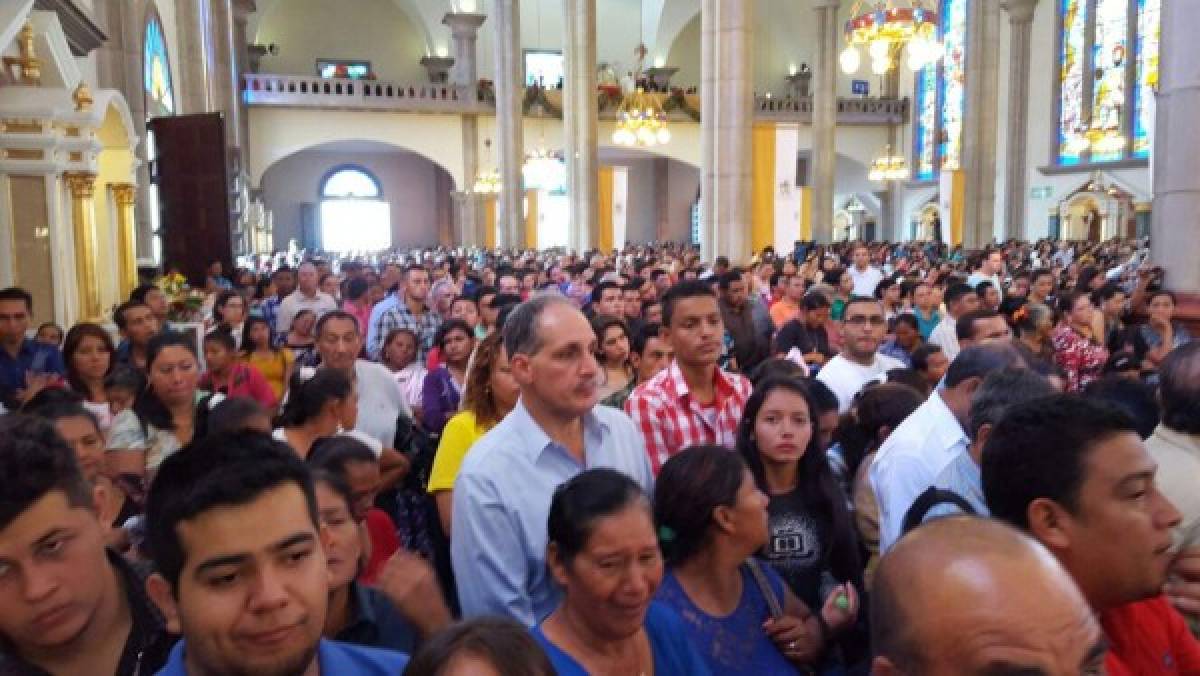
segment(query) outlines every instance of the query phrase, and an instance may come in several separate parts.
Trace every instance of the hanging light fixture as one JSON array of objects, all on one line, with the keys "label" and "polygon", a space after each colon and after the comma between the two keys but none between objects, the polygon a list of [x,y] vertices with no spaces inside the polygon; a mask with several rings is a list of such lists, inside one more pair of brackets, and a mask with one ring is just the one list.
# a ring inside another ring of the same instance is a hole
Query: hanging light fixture
[{"label": "hanging light fixture", "polygon": [[[476,178],[472,191],[479,194],[488,195],[495,195],[500,193],[502,189],[502,179],[497,169],[493,167],[492,169],[481,171]],[[491,163],[491,139],[485,139],[484,145],[487,150],[488,162]]]},{"label": "hanging light fixture", "polygon": [[562,191],[565,184],[565,168],[564,159],[561,151],[552,151],[546,148],[543,140],[542,144],[533,151],[526,153],[522,170],[525,188],[550,192]]},{"label": "hanging light fixture", "polygon": [[907,180],[910,176],[910,171],[905,157],[901,154],[895,155],[891,154],[891,146],[887,144],[882,154],[872,160],[868,173],[868,179],[874,182],[882,182]]},{"label": "hanging light fixture", "polygon": [[656,97],[645,92],[639,86],[634,92],[625,96],[617,112],[617,124],[612,136],[613,144],[630,147],[635,146],[649,147],[657,145],[664,145],[670,142],[671,134],[667,125],[667,117]]},{"label": "hanging light fixture", "polygon": [[906,66],[915,72],[940,59],[944,50],[938,38],[938,14],[936,10],[925,6],[925,0],[874,0],[872,9],[864,10],[864,0],[857,0],[852,9],[851,18],[846,24],[844,32],[847,45],[838,58],[843,72],[853,74],[860,68],[862,60],[859,48],[864,46],[871,59],[871,72],[882,76],[894,68],[900,53],[907,48]]}]

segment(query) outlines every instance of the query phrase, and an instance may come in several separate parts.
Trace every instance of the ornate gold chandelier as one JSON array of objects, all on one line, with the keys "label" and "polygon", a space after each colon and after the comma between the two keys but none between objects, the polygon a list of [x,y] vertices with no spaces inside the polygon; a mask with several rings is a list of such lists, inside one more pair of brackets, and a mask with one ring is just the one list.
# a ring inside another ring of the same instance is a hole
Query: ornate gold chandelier
[{"label": "ornate gold chandelier", "polygon": [[842,69],[847,75],[857,72],[861,64],[860,47],[865,47],[871,59],[871,72],[876,75],[883,75],[893,69],[900,52],[907,48],[906,67],[915,72],[940,59],[944,49],[938,38],[938,12],[925,6],[924,0],[876,0],[870,10],[864,11],[864,0],[857,0],[852,10],[852,18],[846,24],[844,33],[847,45],[838,58]]},{"label": "ornate gold chandelier", "polygon": [[[475,193],[482,194],[486,196],[499,194],[502,189],[502,179],[497,169],[493,169],[481,171],[478,175],[471,190]],[[484,145],[488,152],[488,160],[490,163],[491,157],[491,140],[486,138]]]},{"label": "ornate gold chandelier", "polygon": [[667,125],[667,117],[656,97],[646,92],[639,86],[634,92],[626,95],[623,99],[617,112],[617,124],[612,136],[613,144],[630,147],[637,146],[649,147],[657,145],[664,145],[670,142],[671,135]]},{"label": "ornate gold chandelier", "polygon": [[882,154],[872,160],[868,173],[868,180],[875,182],[900,181],[910,178],[910,171],[906,159],[903,155],[891,155],[891,146],[887,144]]}]

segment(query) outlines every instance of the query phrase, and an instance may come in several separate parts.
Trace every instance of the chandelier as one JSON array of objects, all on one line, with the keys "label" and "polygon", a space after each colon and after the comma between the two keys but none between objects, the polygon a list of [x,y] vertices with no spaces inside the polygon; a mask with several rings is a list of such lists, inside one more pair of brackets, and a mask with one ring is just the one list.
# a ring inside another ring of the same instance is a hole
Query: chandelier
[{"label": "chandelier", "polygon": [[[472,190],[475,193],[482,194],[486,196],[499,194],[502,189],[502,180],[498,171],[494,168],[490,170],[481,171],[476,178]],[[489,164],[491,160],[491,140],[486,138],[484,144],[487,151]]]},{"label": "chandelier", "polygon": [[617,124],[612,136],[613,144],[627,147],[640,146],[648,147],[668,144],[672,138],[667,125],[667,117],[656,97],[645,92],[642,87],[638,87],[634,92],[626,95],[623,99],[617,112]]},{"label": "chandelier", "polygon": [[539,190],[554,192],[563,190],[565,185],[565,169],[563,157],[561,152],[547,150],[544,144],[525,155],[522,171],[524,182],[526,189]]},{"label": "chandelier", "polygon": [[924,6],[924,0],[875,0],[873,9],[864,11],[864,0],[857,0],[851,12],[852,18],[846,23],[844,32],[847,45],[839,57],[841,68],[847,75],[857,72],[861,64],[859,48],[864,46],[871,59],[871,72],[876,75],[883,75],[892,70],[901,51],[907,48],[906,67],[915,72],[940,59],[944,49],[938,38],[938,12]]},{"label": "chandelier", "polygon": [[910,176],[909,168],[904,155],[891,155],[891,145],[887,145],[883,153],[872,160],[868,173],[868,180],[876,182],[898,181],[907,180]]},{"label": "chandelier", "polygon": [[1098,119],[1094,119],[1089,126],[1081,126],[1076,129],[1076,136],[1068,142],[1069,149],[1078,153],[1089,151],[1101,155],[1109,155],[1121,153],[1125,148],[1127,141],[1117,125],[1104,126]]}]

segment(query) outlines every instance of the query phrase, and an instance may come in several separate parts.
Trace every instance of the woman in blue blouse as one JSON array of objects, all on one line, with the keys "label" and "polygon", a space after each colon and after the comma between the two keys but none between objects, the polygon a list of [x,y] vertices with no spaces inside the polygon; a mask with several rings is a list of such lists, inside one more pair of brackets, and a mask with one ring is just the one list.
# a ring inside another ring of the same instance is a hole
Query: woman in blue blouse
[{"label": "woman in blue blouse", "polygon": [[708,668],[688,640],[683,622],[668,608],[652,601],[663,577],[663,563],[647,497],[633,480],[616,470],[603,468],[585,471],[559,487],[553,496],[548,522],[547,562],[551,573],[564,592],[563,602],[533,632],[560,676],[584,676],[588,674],[653,674],[657,676],[709,676]]},{"label": "woman in blue blouse", "polygon": [[741,455],[719,446],[696,446],[679,453],[664,464],[656,483],[654,510],[669,570],[658,592],[658,600],[673,608],[684,621],[693,644],[701,648],[711,672],[725,676],[795,674],[820,663],[829,638],[854,622],[858,608],[858,597],[852,585],[837,585],[819,614],[813,614],[772,569],[751,558],[768,543],[768,498],[759,490]]},{"label": "woman in blue blouse", "polygon": [[467,369],[475,345],[474,330],[461,319],[451,319],[442,324],[435,337],[435,344],[439,349],[444,363],[436,369],[429,372],[425,379],[422,391],[422,422],[429,435],[439,436],[449,419],[458,412]]}]

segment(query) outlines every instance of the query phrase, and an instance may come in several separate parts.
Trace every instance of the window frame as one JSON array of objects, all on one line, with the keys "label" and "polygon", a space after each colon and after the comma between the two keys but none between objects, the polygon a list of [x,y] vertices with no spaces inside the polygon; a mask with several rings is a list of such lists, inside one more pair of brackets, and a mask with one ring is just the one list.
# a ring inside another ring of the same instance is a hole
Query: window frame
[{"label": "window frame", "polygon": [[[324,173],[318,184],[317,191],[318,202],[328,200],[374,200],[385,201],[385,196],[381,182],[375,174],[362,165],[351,163],[345,163],[333,167]],[[343,172],[352,172],[361,174],[370,180],[375,188],[376,194],[369,196],[334,196],[326,194],[326,188],[328,184],[334,177]]]},{"label": "window frame", "polygon": [[143,109],[147,120],[151,118],[152,103],[157,117],[162,107],[157,99],[153,98],[146,86],[146,79],[148,72],[149,64],[147,60],[147,44],[152,24],[156,25],[158,34],[161,39],[167,82],[167,92],[171,101],[171,108],[166,111],[165,115],[177,115],[179,111],[179,101],[176,93],[175,82],[172,72],[170,49],[161,17],[153,3],[148,3],[144,19],[142,24],[140,58],[141,56],[140,84],[143,100]]}]

